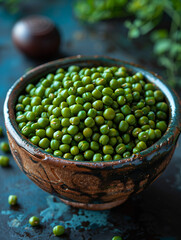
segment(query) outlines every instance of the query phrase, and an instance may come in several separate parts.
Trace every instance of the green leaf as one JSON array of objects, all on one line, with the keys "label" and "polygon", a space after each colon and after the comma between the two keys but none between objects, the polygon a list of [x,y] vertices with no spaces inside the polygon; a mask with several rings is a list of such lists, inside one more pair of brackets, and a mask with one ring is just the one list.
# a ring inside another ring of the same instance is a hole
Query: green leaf
[{"label": "green leaf", "polygon": [[180,55],[181,58],[181,43],[174,43],[171,45],[170,52],[171,57],[175,57],[179,55]]},{"label": "green leaf", "polygon": [[127,19],[124,23],[125,26],[130,29],[131,27],[132,29],[133,24],[129,21]]},{"label": "green leaf", "polygon": [[181,29],[179,30],[175,32],[174,32],[172,36],[174,40],[179,41],[181,40]]},{"label": "green leaf", "polygon": [[163,56],[159,58],[159,61],[160,65],[161,65],[169,69],[169,70],[173,70],[174,66],[174,64],[172,60],[172,59],[169,58],[165,56]]},{"label": "green leaf", "polygon": [[133,21],[133,25],[138,28],[142,26],[143,25],[143,21],[140,19],[136,19]]},{"label": "green leaf", "polygon": [[144,35],[151,31],[155,26],[152,22],[147,22],[149,23],[145,23],[142,27],[141,25],[141,33]]},{"label": "green leaf", "polygon": [[158,29],[160,30],[155,30],[151,35],[151,39],[152,41],[156,41],[164,38],[168,38],[168,30],[164,29]]},{"label": "green leaf", "polygon": [[171,46],[171,40],[169,39],[160,39],[160,40],[156,42],[154,46],[154,50],[155,54],[160,55],[164,53],[168,52]]},{"label": "green leaf", "polygon": [[133,28],[129,30],[128,34],[130,38],[138,38],[140,36],[140,32],[138,28]]},{"label": "green leaf", "polygon": [[95,22],[100,20],[113,18],[122,17],[128,16],[128,11],[125,11],[125,8],[128,0],[77,0],[75,4],[74,9],[75,13],[78,18],[87,22]]}]

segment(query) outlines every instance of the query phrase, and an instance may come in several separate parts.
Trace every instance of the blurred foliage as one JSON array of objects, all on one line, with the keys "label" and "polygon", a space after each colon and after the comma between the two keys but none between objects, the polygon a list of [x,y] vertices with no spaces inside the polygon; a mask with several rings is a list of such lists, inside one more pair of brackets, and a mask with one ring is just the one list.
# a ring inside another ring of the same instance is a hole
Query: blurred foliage
[{"label": "blurred foliage", "polygon": [[0,4],[1,4],[6,8],[7,8],[9,12],[14,13],[16,13],[18,11],[19,7],[19,5],[20,1],[23,1],[21,0],[0,0]]},{"label": "blurred foliage", "polygon": [[75,6],[75,12],[78,18],[90,22],[95,22],[103,19],[116,18],[114,17],[126,16],[127,14],[125,10],[125,7],[128,1],[129,0],[78,0]]},{"label": "blurred foliage", "polygon": [[[147,34],[152,42],[153,44],[153,50],[156,56],[157,62],[166,69],[168,81],[170,85],[174,86],[179,85],[181,88],[181,82],[180,78],[181,70],[181,0],[161,0],[163,1],[155,0],[88,0],[78,0],[75,5],[75,13],[78,18],[85,21],[91,22],[95,22],[101,20],[113,18],[123,18],[125,25],[128,29],[128,36],[133,39],[141,36]],[[134,19],[132,20],[124,20],[126,19]]]}]

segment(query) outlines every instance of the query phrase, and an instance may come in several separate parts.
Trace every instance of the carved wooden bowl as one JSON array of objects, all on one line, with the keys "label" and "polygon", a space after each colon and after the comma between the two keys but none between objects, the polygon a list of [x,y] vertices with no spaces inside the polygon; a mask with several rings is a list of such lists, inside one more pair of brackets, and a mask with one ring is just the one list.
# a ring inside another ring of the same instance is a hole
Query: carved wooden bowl
[{"label": "carved wooden bowl", "polygon": [[[4,106],[4,114],[6,127],[12,154],[20,169],[34,182],[41,188],[46,191],[59,197],[63,202],[76,207],[94,210],[100,210],[112,208],[123,203],[132,195],[140,192],[157,179],[167,166],[174,152],[181,127],[181,113],[179,100],[173,90],[155,74],[151,73],[136,65],[113,59],[107,57],[97,56],[91,57],[77,56],[75,57],[60,59],[40,66],[30,71],[16,81],[7,94]],[[163,137],[150,147],[140,153],[128,158],[114,161],[104,162],[100,162],[76,161],[64,159],[60,157],[56,157],[47,153],[42,149],[34,145],[20,133],[15,120],[15,105],[18,97],[28,83],[35,82],[43,76],[50,72],[54,72],[57,68],[61,67],[66,68],[71,65],[78,65],[81,67],[89,67],[102,65],[105,66],[124,66],[133,72],[141,72],[149,81],[154,83],[164,93],[169,105],[169,126]]]}]

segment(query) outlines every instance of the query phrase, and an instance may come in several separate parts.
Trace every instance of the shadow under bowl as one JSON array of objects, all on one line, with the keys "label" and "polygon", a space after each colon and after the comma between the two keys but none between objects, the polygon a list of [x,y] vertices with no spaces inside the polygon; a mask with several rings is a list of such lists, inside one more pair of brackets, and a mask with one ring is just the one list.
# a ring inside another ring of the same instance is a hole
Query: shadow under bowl
[{"label": "shadow under bowl", "polygon": [[[75,57],[60,59],[40,66],[30,71],[16,81],[7,94],[4,106],[4,115],[6,128],[12,154],[19,168],[35,183],[44,190],[59,197],[63,202],[76,207],[94,210],[100,210],[112,208],[123,203],[132,195],[140,192],[157,179],[167,166],[174,152],[180,131],[181,127],[181,113],[179,100],[176,94],[156,74],[151,73],[136,65],[107,57],[101,56],[77,56]],[[53,156],[47,153],[42,149],[34,145],[25,137],[20,133],[15,118],[15,105],[19,96],[25,88],[27,84],[36,82],[42,77],[51,72],[54,72],[58,67],[66,68],[71,65],[77,65],[81,67],[106,66],[124,66],[133,73],[139,71],[145,76],[148,81],[155,84],[157,88],[163,92],[169,105],[169,123],[168,128],[164,135],[155,143],[150,147],[138,154],[136,154],[129,158],[114,161],[104,162],[75,161]]]}]

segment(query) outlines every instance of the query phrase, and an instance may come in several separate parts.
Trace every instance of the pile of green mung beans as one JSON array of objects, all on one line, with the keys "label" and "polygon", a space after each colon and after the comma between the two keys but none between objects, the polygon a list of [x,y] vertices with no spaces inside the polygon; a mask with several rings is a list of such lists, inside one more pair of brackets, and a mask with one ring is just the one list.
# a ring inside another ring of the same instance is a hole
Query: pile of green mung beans
[{"label": "pile of green mung beans", "polygon": [[158,89],[152,83],[148,82],[140,72],[135,73],[131,73],[124,67],[103,67],[81,68],[78,66],[71,66],[66,70],[62,68],[57,69],[55,74],[51,73],[40,79],[38,83],[34,84],[30,83],[25,87],[24,94],[19,96],[18,101],[15,108],[16,112],[16,121],[21,132],[25,136],[33,143],[52,155],[79,161],[104,161],[117,160],[129,157],[142,151],[150,146],[158,140],[163,135],[167,128],[168,122],[168,105],[162,92]]}]

